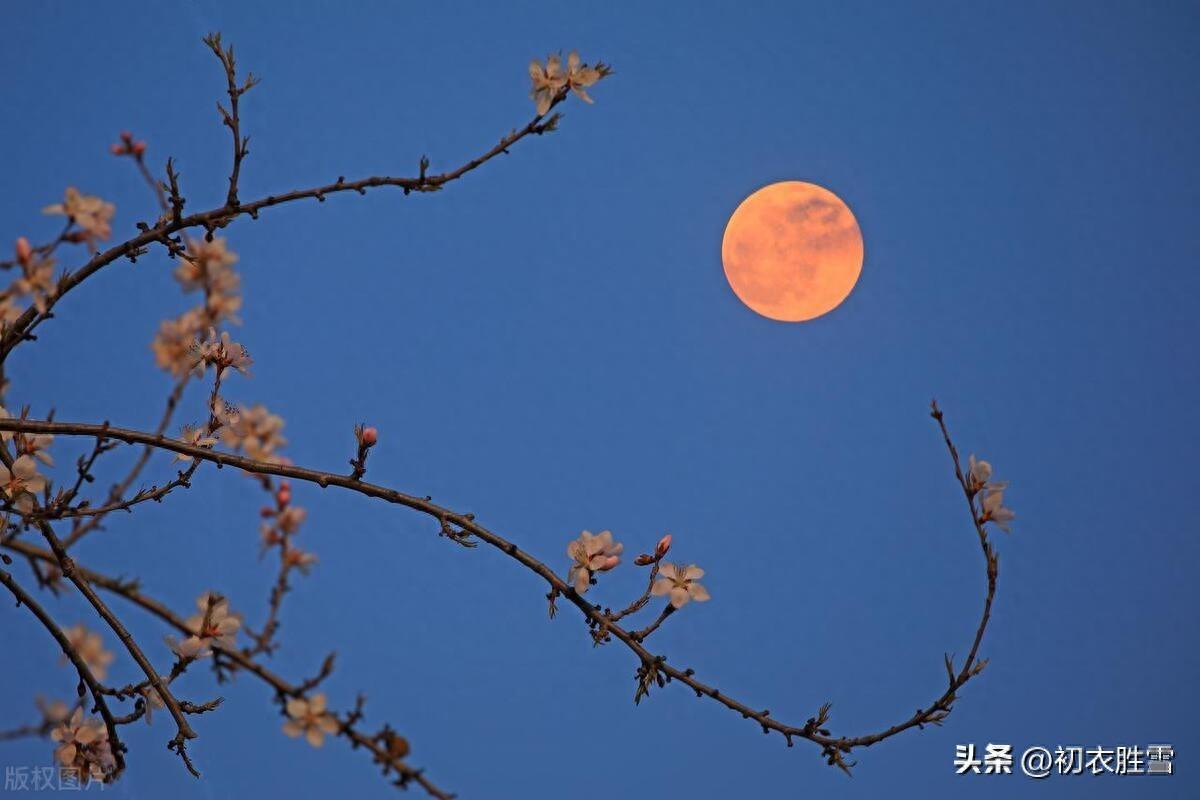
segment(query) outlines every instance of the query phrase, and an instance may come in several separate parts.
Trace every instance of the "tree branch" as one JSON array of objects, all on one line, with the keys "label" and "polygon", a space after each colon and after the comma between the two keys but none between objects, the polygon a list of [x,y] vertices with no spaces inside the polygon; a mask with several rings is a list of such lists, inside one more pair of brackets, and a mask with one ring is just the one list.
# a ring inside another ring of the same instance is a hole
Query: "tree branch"
[{"label": "tree branch", "polygon": [[[95,255],[83,266],[66,276],[58,283],[55,293],[46,299],[44,312],[40,312],[34,307],[27,308],[4,332],[0,340],[0,363],[4,362],[11,351],[21,342],[28,339],[33,329],[42,321],[52,316],[53,308],[61,298],[104,267],[122,258],[134,260],[145,253],[151,244],[171,242],[172,235],[186,229],[203,228],[211,235],[213,231],[224,227],[239,216],[246,215],[256,219],[261,210],[298,200],[313,199],[323,202],[328,195],[353,191],[363,195],[373,187],[398,187],[405,193],[435,191],[483,165],[531,134],[542,134],[555,128],[559,115],[537,115],[522,128],[512,131],[487,151],[448,172],[432,175],[425,174],[426,161],[422,160],[419,177],[374,176],[348,182],[342,177],[329,184],[265,197],[249,203],[229,204],[207,211],[163,220],[155,227],[145,227],[140,234]],[[565,86],[555,97],[551,109],[566,98]]]},{"label": "tree branch", "polygon": [[[451,800],[453,795],[441,789],[426,776],[422,770],[409,767],[388,745],[389,737],[369,733],[343,719],[340,734],[348,739],[354,748],[362,747],[372,754],[373,760],[398,776],[397,780],[404,786],[411,783],[419,785],[431,796],[440,800]],[[90,583],[125,599],[170,625],[182,634],[191,636],[194,632],[185,620],[160,601],[146,594],[134,582],[119,580],[77,564],[76,571]],[[302,697],[332,672],[332,657],[326,658],[317,677],[298,684],[291,683],[236,648],[226,648],[214,643],[213,651],[271,687],[279,698]],[[13,541],[2,546],[26,557],[50,564],[56,563],[54,554],[25,542]],[[97,683],[97,693],[102,689]]]},{"label": "tree branch", "polygon": [[[981,670],[984,663],[974,661],[988,623],[995,591],[998,563],[969,492],[972,517],[987,560],[988,587],[983,612],[967,662],[945,690],[929,707],[921,708],[904,721],[879,732],[852,737],[832,737],[823,726],[828,710],[802,725],[787,724],[771,716],[768,711],[755,709],[694,678],[694,670],[668,666],[665,656],[653,654],[638,640],[638,635],[611,621],[599,607],[591,604],[545,564],[510,541],[477,523],[472,514],[459,514],[423,498],[342,475],[283,464],[270,463],[201,448],[179,441],[128,429],[104,427],[105,435],[117,440],[143,444],[209,461],[220,467],[233,466],[251,473],[278,476],[317,484],[322,487],[335,486],[416,510],[438,520],[442,530],[451,529],[454,540],[473,537],[494,547],[545,580],[554,592],[573,603],[593,626],[601,626],[621,642],[639,659],[639,699],[652,684],[675,680],[687,686],[699,696],[708,697],[761,726],[765,733],[778,732],[791,746],[793,738],[807,739],[819,745],[828,763],[849,771],[843,756],[854,748],[870,746],[911,728],[940,723],[949,712],[958,690]],[[80,423],[0,419],[0,431],[21,431],[69,436],[96,436],[102,426]],[[967,490],[953,445],[945,434],[961,485]],[[932,412],[944,431],[944,423],[935,404]]]}]

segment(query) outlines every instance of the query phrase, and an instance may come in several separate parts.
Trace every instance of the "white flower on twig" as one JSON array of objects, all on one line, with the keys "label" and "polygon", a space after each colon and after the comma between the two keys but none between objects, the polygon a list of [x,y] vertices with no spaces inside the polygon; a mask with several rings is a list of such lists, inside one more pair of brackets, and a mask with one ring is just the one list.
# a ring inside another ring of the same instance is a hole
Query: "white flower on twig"
[{"label": "white flower on twig", "polygon": [[233,369],[248,375],[248,368],[253,362],[245,346],[232,341],[228,331],[221,332],[219,336],[214,328],[210,328],[208,337],[205,341],[196,343],[195,348],[196,357],[195,368],[198,374],[203,374],[208,365],[212,365],[222,378],[226,377],[229,370]]},{"label": "white flower on twig", "polygon": [[100,720],[84,717],[82,707],[75,710],[74,714],[51,732],[51,739],[58,743],[53,755],[61,766],[75,769],[82,783],[86,784],[91,780],[104,780],[109,772],[116,767],[108,738],[108,732]]},{"label": "white flower on twig", "polygon": [[577,51],[573,51],[568,55],[566,83],[579,98],[590,104],[594,102],[584,89],[596,83],[610,71],[601,62],[595,68],[581,62],[580,57]]},{"label": "white flower on twig", "polygon": [[84,238],[90,242],[95,239],[106,240],[111,236],[111,220],[115,212],[115,206],[99,197],[81,194],[75,187],[67,187],[64,202],[44,207],[43,214],[61,214],[67,216],[84,231]]},{"label": "white flower on twig", "polygon": [[197,355],[193,347],[196,340],[201,334],[207,319],[204,308],[191,308],[176,319],[164,320],[151,344],[157,366],[180,378],[188,374],[196,365]]},{"label": "white flower on twig", "polygon": [[198,613],[189,618],[185,624],[187,628],[192,634],[179,643],[172,637],[167,637],[168,644],[182,659],[198,659],[211,655],[213,645],[232,650],[236,645],[236,636],[242,624],[242,615],[230,612],[227,598],[205,592],[197,600]]},{"label": "white flower on twig", "polygon": [[285,421],[279,416],[271,413],[260,403],[226,421],[221,433],[225,443],[231,448],[242,451],[251,459],[273,463],[279,463],[285,460],[274,452],[288,443],[281,433]]},{"label": "white flower on twig", "polygon": [[977,460],[973,454],[968,459],[970,482],[969,490],[973,493],[981,493],[982,523],[993,522],[1006,532],[1010,532],[1009,524],[1015,517],[1015,513],[1003,505],[1004,494],[1008,487],[1008,481],[991,481],[992,467],[988,461]]},{"label": "white flower on twig", "polygon": [[570,542],[567,549],[567,554],[574,562],[568,572],[568,580],[581,595],[587,591],[594,573],[610,570],[620,563],[619,557],[624,545],[614,542],[610,531],[603,531],[597,535],[585,530],[579,538]]},{"label": "white flower on twig", "polygon": [[1004,488],[986,490],[981,504],[983,509],[982,521],[994,523],[1006,532],[1010,532],[1010,523],[1015,517],[1015,513],[1003,505]]},{"label": "white flower on twig", "polygon": [[[91,672],[96,679],[101,681],[105,679],[108,667],[114,659],[114,654],[104,648],[103,639],[99,633],[90,630],[82,624],[77,624],[62,631],[71,646]],[[63,664],[68,660],[65,653],[60,660]]]},{"label": "white flower on twig", "polygon": [[[191,445],[206,448],[211,448],[218,442],[217,438],[207,434],[206,430],[202,427],[198,427],[190,425],[184,425],[181,431],[180,440],[185,443]],[[175,455],[174,461],[185,461],[190,462],[195,460],[195,457],[181,453]]]},{"label": "white flower on twig", "polygon": [[656,596],[669,595],[671,605],[678,609],[690,601],[703,602],[711,599],[708,591],[697,581],[705,575],[704,570],[695,565],[684,567],[664,561],[660,567],[659,575],[652,588],[652,594]]},{"label": "white flower on twig", "polygon": [[37,472],[37,466],[33,458],[28,455],[22,455],[14,461],[11,469],[0,462],[0,489],[18,511],[26,514],[32,509],[36,493],[43,491],[47,480]]},{"label": "white flower on twig", "polygon": [[303,734],[310,745],[314,747],[322,747],[326,734],[335,734],[339,729],[339,724],[336,718],[326,710],[326,697],[324,693],[318,693],[309,698],[293,698],[287,701],[286,709],[290,719],[284,723],[283,730],[289,737],[296,738]]},{"label": "white flower on twig", "polygon": [[190,238],[186,239],[186,251],[180,257],[182,263],[175,269],[175,275],[185,292],[203,289],[206,296],[206,308],[211,321],[216,322],[226,320],[237,322],[236,313],[243,303],[240,294],[240,276],[231,268],[238,260],[237,254],[227,248],[226,239],[216,236],[211,240]]},{"label": "white flower on twig", "polygon": [[562,73],[560,55],[550,55],[547,59],[545,66],[536,59],[530,62],[529,71],[532,83],[530,96],[535,102],[538,116],[546,114],[558,93],[567,82],[567,78]]},{"label": "white flower on twig", "polygon": [[[144,717],[148,725],[152,720],[152,711],[163,708],[165,704],[161,696],[155,687],[150,684],[148,684],[139,691],[143,698],[144,710]],[[168,676],[159,676],[164,684],[168,682]]]}]

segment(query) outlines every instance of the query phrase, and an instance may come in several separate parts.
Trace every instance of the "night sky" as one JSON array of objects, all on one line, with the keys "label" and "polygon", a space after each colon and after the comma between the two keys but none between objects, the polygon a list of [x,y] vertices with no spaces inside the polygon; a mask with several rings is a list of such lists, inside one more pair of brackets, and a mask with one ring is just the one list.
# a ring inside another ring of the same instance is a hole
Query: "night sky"
[{"label": "night sky", "polygon": [[[1200,13],[1194,3],[341,3],[9,3],[1,13],[0,241],[53,238],[61,221],[41,214],[70,184],[115,202],[114,240],[158,215],[131,163],[107,154],[122,128],[147,141],[153,169],[175,156],[190,211],[223,203],[230,146],[214,107],[225,82],[201,36],[219,29],[262,83],[244,98],[243,125],[252,140],[241,183],[245,199],[355,176],[414,174],[424,153],[438,172],[461,164],[532,118],[527,62],[561,49],[615,65],[587,104],[569,99],[559,131],[530,139],[438,194],[384,190],[273,209],[224,231],[240,259],[245,305],[233,334],[254,356],[253,377],[229,379],[228,398],[282,414],[296,464],[347,472],[356,422],[379,428],[367,478],[466,511],[565,574],[567,542],[584,530],[611,529],[630,557],[587,595],[616,607],[641,591],[645,573],[628,562],[671,531],[674,557],[703,566],[712,601],[683,607],[650,643],[721,690],[798,725],[830,700],[835,734],[883,730],[942,693],[944,652],[966,653],[984,596],[984,562],[928,404],[936,396],[960,450],[991,460],[1017,514],[1011,535],[996,533],[1001,582],[983,654],[992,664],[965,688],[944,727],[909,732],[859,753],[853,780],[825,764],[808,741],[794,746],[677,685],[633,705],[635,658],[617,643],[597,649],[573,608],[547,620],[544,583],[497,550],[456,548],[429,518],[347,493],[297,485],[294,499],[310,512],[299,541],[321,560],[286,599],[274,670],[300,680],[336,649],[338,668],[325,687],[338,709],[365,693],[368,726],[389,722],[412,741],[411,763],[462,798],[759,797],[1178,797],[1196,795],[1200,656],[1194,630],[1200,545],[1195,509],[1200,163],[1197,148]],[[33,416],[153,429],[171,384],[148,350],[159,321],[188,307],[161,249],[132,265],[120,261],[69,295],[7,365],[9,410],[30,403]],[[246,676],[219,688],[196,667],[177,684],[191,700],[225,695],[224,707],[196,721],[197,782],[163,746],[174,732],[166,715],[128,729],[130,770],[104,793],[119,798],[392,797],[367,756],[333,740],[318,751],[285,736],[270,690]],[[201,467],[191,490],[117,518],[77,550],[82,564],[130,577],[185,614],[211,588],[259,624],[276,565],[257,559],[260,490],[238,472]],[[728,215],[757,187],[789,179],[827,186],[854,210],[866,247],[861,280],[843,305],[813,322],[785,324],[754,315],[728,289],[719,254]],[[1174,745],[1176,776],[954,776],[955,744]],[[70,698],[76,678],[35,620],[11,606],[0,615],[0,728],[36,720],[33,694]],[[166,669],[165,628],[128,604],[112,603]],[[49,741],[0,744],[0,764],[49,765]],[[44,600],[64,624],[100,624],[75,594]],[[89,441],[56,441],[60,481]],[[180,422],[203,416],[203,389],[186,394]],[[156,457],[147,484],[173,475],[169,456]],[[110,683],[138,679],[127,657],[113,667]]]}]

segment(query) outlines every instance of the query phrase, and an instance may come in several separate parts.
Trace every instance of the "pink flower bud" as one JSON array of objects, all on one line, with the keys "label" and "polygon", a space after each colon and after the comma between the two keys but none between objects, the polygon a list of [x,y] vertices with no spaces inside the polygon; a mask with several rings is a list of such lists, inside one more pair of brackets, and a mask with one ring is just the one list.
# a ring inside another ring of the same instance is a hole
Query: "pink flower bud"
[{"label": "pink flower bud", "polygon": [[28,240],[24,237],[20,237],[16,240],[15,249],[17,259],[20,263],[25,264],[30,260],[32,253],[31,247]]},{"label": "pink flower bud", "polygon": [[131,147],[131,150],[134,155],[139,156],[143,155],[146,150],[146,143],[140,140],[133,143]]},{"label": "pink flower bud", "polygon": [[125,146],[120,144],[111,144],[110,147],[110,151],[112,155],[116,156],[120,156],[124,155],[127,151]]},{"label": "pink flower bud", "polygon": [[120,133],[120,138],[127,143],[131,141],[133,137],[132,132],[125,130]]},{"label": "pink flower bud", "polygon": [[666,555],[670,548],[672,542],[672,538],[671,534],[666,534],[657,542],[655,553],[658,558],[661,558]]},{"label": "pink flower bud", "polygon": [[639,554],[634,561],[635,565],[640,566],[646,566],[652,564],[656,560],[654,556],[647,554]]},{"label": "pink flower bud", "polygon": [[378,433],[376,427],[365,427],[362,432],[362,442],[364,446],[369,447],[374,446],[378,440]]},{"label": "pink flower bud", "polygon": [[276,498],[278,503],[281,507],[290,504],[291,496],[290,488],[284,487],[278,491]]}]

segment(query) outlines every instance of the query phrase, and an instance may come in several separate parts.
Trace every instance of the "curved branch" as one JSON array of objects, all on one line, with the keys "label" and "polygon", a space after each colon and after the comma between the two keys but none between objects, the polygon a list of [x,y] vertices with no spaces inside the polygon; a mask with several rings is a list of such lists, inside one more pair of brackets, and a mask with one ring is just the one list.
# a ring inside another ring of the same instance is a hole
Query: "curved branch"
[{"label": "curved branch", "polygon": [[[352,715],[346,714],[339,733],[351,741],[353,747],[363,747],[371,753],[375,762],[396,773],[403,785],[414,783],[422,787],[429,795],[440,800],[450,800],[453,796],[440,788],[424,775],[423,770],[412,768],[406,764],[375,736],[369,735],[348,722]],[[194,633],[185,620],[160,601],[142,592],[135,582],[123,581],[77,565],[76,570],[92,584],[125,599],[172,626],[183,635],[190,635]],[[245,671],[253,675],[275,690],[280,697],[301,697],[332,672],[332,659],[327,659],[317,678],[298,684],[289,682],[238,649],[213,643],[213,649]],[[19,540],[6,543],[4,547],[32,559],[52,564],[56,562],[53,553]],[[97,692],[102,688],[97,683]]]},{"label": "curved branch", "polygon": [[127,629],[96,593],[84,575],[79,570],[48,522],[38,519],[36,524],[49,545],[55,560],[64,577],[71,581],[94,609],[116,635],[135,662],[147,677],[176,724],[177,734],[167,745],[182,758],[187,768],[194,776],[199,777],[199,772],[195,769],[186,752],[186,741],[197,737],[179,703]]},{"label": "curved branch", "polygon": [[[122,258],[135,259],[146,252],[146,248],[158,242],[173,247],[172,235],[186,229],[203,228],[210,233],[225,226],[238,217],[246,214],[255,219],[262,210],[298,200],[313,199],[323,202],[327,195],[353,191],[363,194],[370,188],[397,187],[406,193],[435,191],[488,162],[531,134],[542,134],[555,129],[559,116],[537,115],[521,128],[512,131],[487,151],[448,172],[432,175],[425,174],[427,161],[422,159],[418,177],[374,176],[352,181],[339,177],[335,183],[268,196],[252,202],[233,205],[229,203],[218,208],[172,219],[162,219],[155,227],[144,227],[140,234],[95,255],[83,266],[63,278],[41,312],[31,305],[6,329],[0,340],[0,364],[20,342],[28,338],[34,327],[52,315],[53,308],[62,297],[104,267]],[[568,90],[564,86],[554,98],[550,110],[564,100]]]},{"label": "curved branch", "polygon": [[[55,639],[68,659],[72,662],[81,679],[94,698],[95,706],[105,725],[116,768],[111,777],[117,777],[125,768],[124,753],[125,747],[119,738],[116,721],[109,708],[103,694],[103,688],[94,676],[86,663],[50,615],[16,581],[10,573],[0,569],[0,580],[16,598],[18,604],[27,607]],[[46,560],[53,563],[53,556],[49,553],[44,553]]]},{"label": "curved branch", "polygon": [[949,655],[945,658],[950,685],[930,706],[918,709],[911,717],[882,731],[853,737],[835,737],[827,732],[828,705],[803,725],[790,725],[771,716],[769,711],[755,709],[694,678],[694,670],[668,666],[665,656],[653,654],[641,642],[638,635],[613,622],[599,607],[591,604],[545,564],[510,541],[476,522],[473,514],[461,514],[435,504],[427,497],[418,497],[346,476],[295,466],[258,461],[241,456],[217,452],[178,441],[133,430],[80,423],[0,419],[0,431],[21,431],[69,436],[105,436],[122,441],[148,445],[211,462],[222,468],[229,465],[252,473],[272,475],[313,483],[322,487],[335,486],[416,510],[439,521],[442,533],[461,543],[471,537],[495,547],[545,580],[556,594],[566,597],[594,626],[600,626],[623,643],[639,660],[640,697],[654,683],[675,680],[689,687],[699,696],[706,696],[760,725],[765,733],[779,732],[791,746],[793,738],[807,739],[819,745],[829,763],[849,771],[843,755],[858,747],[866,747],[914,727],[940,723],[949,712],[959,689],[981,671],[986,662],[975,660],[990,617],[999,562],[988,540],[981,516],[975,512],[974,497],[965,478],[936,403],[931,411],[944,433],[959,481],[971,507],[973,521],[987,561],[988,587],[982,615],[967,661],[958,673],[954,673]]}]

